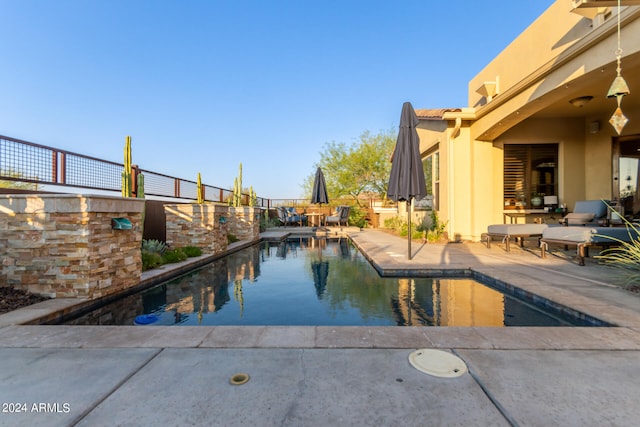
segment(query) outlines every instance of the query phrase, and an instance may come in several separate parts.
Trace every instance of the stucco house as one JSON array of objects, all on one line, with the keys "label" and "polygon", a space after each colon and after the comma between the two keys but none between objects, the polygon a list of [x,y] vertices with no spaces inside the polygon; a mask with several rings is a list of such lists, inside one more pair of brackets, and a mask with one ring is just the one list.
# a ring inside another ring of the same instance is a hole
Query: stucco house
[{"label": "stucco house", "polygon": [[[468,108],[416,110],[420,123],[418,130],[423,160],[428,167],[430,189],[440,220],[446,221],[450,240],[479,240],[489,225],[513,220],[530,221],[543,207],[532,201],[534,195],[556,196],[559,204],[571,210],[576,201],[594,199],[618,200],[627,214],[640,216],[639,184],[640,156],[640,0],[622,0],[619,10],[615,0],[557,0],[522,33],[468,83]],[[621,47],[621,73],[629,86],[629,94],[621,98],[621,109],[628,122],[619,134],[609,122],[618,105],[616,97],[606,97],[616,76],[618,39]],[[547,214],[547,221],[556,220]]]}]

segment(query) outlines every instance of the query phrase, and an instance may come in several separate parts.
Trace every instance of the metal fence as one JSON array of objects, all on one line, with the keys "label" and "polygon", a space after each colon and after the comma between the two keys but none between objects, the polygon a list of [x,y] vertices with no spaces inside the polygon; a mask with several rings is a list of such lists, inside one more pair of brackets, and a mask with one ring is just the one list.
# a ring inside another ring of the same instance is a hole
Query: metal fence
[{"label": "metal fence", "polygon": [[[31,183],[34,188],[45,189],[49,187],[70,187],[111,192],[121,194],[123,164],[100,159],[0,135],[0,181],[11,181],[15,187]],[[197,200],[197,182],[186,180],[139,168],[134,166],[134,175],[140,173],[144,174],[144,197],[192,200]],[[233,192],[227,189],[203,184],[205,200],[213,202],[226,202]],[[256,202],[259,207],[271,207],[270,199],[258,197]],[[243,204],[249,204],[249,194],[243,194]],[[134,178],[134,195],[137,188]]]}]

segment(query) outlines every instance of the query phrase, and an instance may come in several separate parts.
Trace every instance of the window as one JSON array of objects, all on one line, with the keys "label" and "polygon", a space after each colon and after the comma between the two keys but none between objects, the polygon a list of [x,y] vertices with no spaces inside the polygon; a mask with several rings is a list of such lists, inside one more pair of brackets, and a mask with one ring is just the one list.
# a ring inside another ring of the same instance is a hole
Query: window
[{"label": "window", "polygon": [[437,210],[439,206],[439,152],[436,152],[429,155],[423,159],[423,170],[424,172],[427,196],[424,200],[430,200],[431,206],[432,208]]},{"label": "window", "polygon": [[557,195],[557,174],[558,144],[505,144],[504,149],[504,203],[505,209],[528,208],[542,207],[534,198],[534,196],[545,196]]}]

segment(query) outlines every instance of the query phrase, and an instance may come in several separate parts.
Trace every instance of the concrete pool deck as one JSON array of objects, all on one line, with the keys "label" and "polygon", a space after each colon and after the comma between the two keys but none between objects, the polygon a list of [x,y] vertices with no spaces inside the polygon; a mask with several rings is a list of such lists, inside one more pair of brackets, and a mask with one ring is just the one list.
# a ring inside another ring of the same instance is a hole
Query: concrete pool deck
[{"label": "concrete pool deck", "polygon": [[[406,260],[407,240],[379,231],[349,229],[352,240],[382,272],[459,270],[489,276],[619,326],[615,327],[507,328],[451,327],[183,327],[20,325],[51,310],[68,309],[74,302],[50,301],[0,316],[0,425],[104,426],[121,425],[367,425],[570,425],[637,425],[640,421],[638,372],[640,368],[640,296],[621,289],[612,282],[616,272],[589,259],[583,268],[565,258],[569,252],[559,251],[543,260],[536,249],[513,248],[509,254],[497,243],[489,249],[478,243],[437,245],[413,243],[413,260]],[[432,348],[452,352],[465,361],[470,371],[458,378],[440,378],[421,373],[409,364],[408,355],[417,348]],[[230,378],[237,373],[247,373],[251,379],[244,385],[230,385]],[[278,238],[292,229],[273,230],[270,238]]]}]

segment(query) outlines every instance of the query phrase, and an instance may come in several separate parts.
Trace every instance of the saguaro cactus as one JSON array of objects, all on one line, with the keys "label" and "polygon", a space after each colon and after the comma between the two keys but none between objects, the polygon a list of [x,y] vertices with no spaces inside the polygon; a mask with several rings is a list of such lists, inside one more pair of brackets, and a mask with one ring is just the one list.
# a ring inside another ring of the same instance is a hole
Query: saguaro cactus
[{"label": "saguaro cactus", "polygon": [[132,197],[132,187],[131,148],[131,137],[127,135],[124,150],[124,169],[122,173],[122,197]]}]

